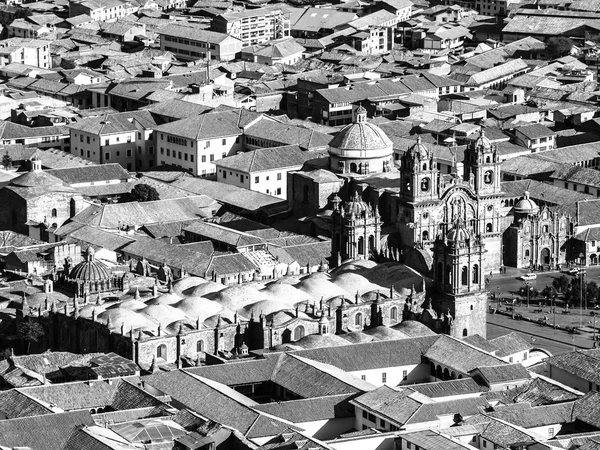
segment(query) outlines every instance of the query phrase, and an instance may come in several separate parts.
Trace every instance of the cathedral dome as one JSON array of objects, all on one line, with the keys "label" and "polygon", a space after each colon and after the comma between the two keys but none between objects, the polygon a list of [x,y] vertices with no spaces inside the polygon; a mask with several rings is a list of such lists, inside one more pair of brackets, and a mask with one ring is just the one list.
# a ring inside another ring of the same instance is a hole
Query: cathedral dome
[{"label": "cathedral dome", "polygon": [[371,209],[369,205],[365,202],[361,200],[357,193],[351,202],[347,202],[344,206],[344,211],[347,216],[353,215],[358,216],[365,215],[369,213]]},{"label": "cathedral dome", "polygon": [[330,146],[339,150],[359,150],[363,151],[376,150],[381,150],[391,148],[393,144],[384,131],[374,124],[367,123],[366,118],[366,111],[361,105],[356,111],[355,121],[341,130],[330,143]]},{"label": "cathedral dome", "polygon": [[514,212],[518,214],[522,214],[526,215],[531,214],[536,214],[539,210],[538,205],[529,197],[529,193],[530,192],[526,191],[523,198],[518,201],[514,207]]},{"label": "cathedral dome", "polygon": [[471,238],[471,235],[468,229],[463,226],[460,222],[457,222],[454,227],[450,229],[447,233],[446,237],[448,241],[453,242],[462,242],[467,240]]},{"label": "cathedral dome", "polygon": [[107,266],[100,262],[95,260],[95,252],[91,246],[87,248],[85,260],[76,265],[71,271],[69,275],[69,278],[75,281],[89,282],[102,281],[107,281],[111,279],[111,273]]},{"label": "cathedral dome", "polygon": [[491,149],[492,145],[491,141],[485,136],[485,131],[481,128],[480,135],[474,143],[474,145],[475,149],[480,150],[487,150]]},{"label": "cathedral dome", "polygon": [[412,146],[408,149],[408,153],[411,157],[420,159],[421,160],[425,160],[430,158],[430,153],[428,149],[422,142],[421,136],[417,136],[417,143]]},{"label": "cathedral dome", "polygon": [[35,155],[29,162],[31,165],[31,170],[12,180],[9,184],[10,186],[31,188],[40,187],[65,187],[63,181],[58,178],[43,171],[41,167],[41,162]]}]

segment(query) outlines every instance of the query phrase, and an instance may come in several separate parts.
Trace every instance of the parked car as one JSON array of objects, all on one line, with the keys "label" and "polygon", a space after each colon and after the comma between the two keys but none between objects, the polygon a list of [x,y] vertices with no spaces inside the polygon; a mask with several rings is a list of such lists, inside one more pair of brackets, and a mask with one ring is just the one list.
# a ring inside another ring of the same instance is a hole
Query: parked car
[{"label": "parked car", "polygon": [[537,275],[534,273],[527,273],[522,275],[518,278],[524,281],[531,281],[537,279]]}]

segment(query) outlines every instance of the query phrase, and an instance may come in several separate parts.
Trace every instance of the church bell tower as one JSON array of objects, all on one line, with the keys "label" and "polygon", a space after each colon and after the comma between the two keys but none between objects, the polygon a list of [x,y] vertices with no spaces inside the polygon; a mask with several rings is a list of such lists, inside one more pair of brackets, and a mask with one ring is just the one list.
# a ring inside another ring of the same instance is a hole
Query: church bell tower
[{"label": "church bell tower", "polygon": [[434,260],[433,267],[435,287],[438,292],[441,312],[451,317],[450,325],[446,332],[455,337],[464,337],[476,334],[486,337],[487,294],[483,278],[484,256],[485,252],[484,245],[480,237],[473,235],[471,229],[467,228],[459,212],[451,228],[437,236],[434,246],[433,256]]}]

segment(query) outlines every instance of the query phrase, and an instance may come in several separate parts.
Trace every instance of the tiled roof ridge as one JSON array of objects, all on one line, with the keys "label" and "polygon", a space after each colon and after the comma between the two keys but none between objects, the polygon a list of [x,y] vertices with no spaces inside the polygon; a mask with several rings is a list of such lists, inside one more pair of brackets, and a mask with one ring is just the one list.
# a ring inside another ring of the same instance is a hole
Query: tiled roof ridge
[{"label": "tiled roof ridge", "polygon": [[449,335],[442,335],[446,337],[469,347],[480,352],[484,353],[489,356],[493,357],[501,363],[501,364],[498,365],[506,365],[506,362],[493,354],[477,347],[469,343],[462,340]]},{"label": "tiled roof ridge", "polygon": [[351,377],[355,377],[358,382],[361,381],[358,378],[351,374],[330,364],[317,361],[308,358],[293,354],[290,352],[286,352],[286,354],[299,361],[316,369],[324,372],[331,377],[336,379],[346,385],[356,389],[357,387],[350,384],[348,380],[342,378],[333,373],[329,370],[326,371],[324,367],[321,366],[327,366],[329,368],[347,375]]},{"label": "tiled roof ridge", "polygon": [[[27,387],[15,388],[15,391],[19,392],[22,395],[39,405],[54,413],[58,412],[57,411],[52,409],[50,405],[36,397],[29,394],[25,392],[23,392],[24,389],[33,388],[38,388],[46,386],[50,386],[48,385],[43,385],[41,386],[33,386]],[[14,418],[16,419],[11,419],[13,420],[17,420],[22,418]],[[60,410],[63,412],[69,412],[67,411],[62,411],[62,409]],[[54,408],[61,409],[57,407],[56,407]],[[27,417],[22,417],[25,418]]]},{"label": "tiled roof ridge", "polygon": [[259,153],[255,151],[256,152],[253,152],[251,160],[249,166],[249,170],[250,172],[251,170],[252,172],[256,157],[256,155]]}]

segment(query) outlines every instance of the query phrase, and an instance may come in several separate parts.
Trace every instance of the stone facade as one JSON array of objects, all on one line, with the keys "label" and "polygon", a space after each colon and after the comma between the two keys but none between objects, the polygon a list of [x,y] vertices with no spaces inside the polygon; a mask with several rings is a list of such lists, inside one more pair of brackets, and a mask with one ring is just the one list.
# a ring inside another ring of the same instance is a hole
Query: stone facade
[{"label": "stone facade", "polygon": [[437,160],[434,156],[420,140],[404,154],[401,163],[400,197],[398,204],[397,226],[402,246],[406,248],[418,248],[430,252],[437,237],[450,229],[456,217],[460,215],[464,225],[475,235],[485,241],[486,252],[481,263],[484,272],[498,271],[503,264],[502,257],[502,225],[501,204],[503,196],[500,180],[500,162],[497,150],[483,133],[465,153],[464,170],[464,177],[457,174],[442,176],[438,168]]},{"label": "stone facade", "polygon": [[41,167],[41,161],[33,159],[31,163],[31,170],[14,179],[6,186],[0,190],[0,230],[11,230],[40,239],[48,241],[50,232],[54,230],[76,214],[84,207],[81,195],[57,178],[44,172]]},{"label": "stone facade", "polygon": [[552,211],[545,206],[540,210],[526,192],[524,196],[513,208],[514,220],[504,233],[505,263],[513,267],[526,268],[538,266],[553,269],[565,264],[569,258],[569,244],[571,224],[570,218],[561,213]]},{"label": "stone facade", "polygon": [[334,206],[331,223],[332,249],[332,260],[361,259],[368,259],[373,254],[379,253],[381,246],[381,220],[377,208],[373,209],[370,205],[362,201],[357,193],[353,200],[342,205],[338,196],[333,199]]},{"label": "stone facade", "polygon": [[[40,310],[31,317],[42,324],[45,331],[43,340],[37,344],[40,350],[48,349],[77,352],[114,352],[130,359],[148,370],[153,364],[180,364],[185,360],[192,365],[209,354],[225,356],[239,354],[243,348],[258,349],[270,349],[282,344],[289,344],[311,335],[341,334],[363,330],[381,325],[392,326],[402,322],[402,312],[408,296],[399,294],[392,289],[389,293],[369,292],[352,300],[341,297],[334,297],[317,305],[313,304],[298,305],[295,310],[283,310],[266,315],[262,314],[256,319],[252,315],[249,320],[241,318],[236,314],[233,318],[219,317],[214,321],[193,324],[177,322],[166,328],[159,326],[154,330],[128,328],[128,323],[114,324],[96,316],[95,305],[73,300],[72,304],[58,309],[54,303],[49,310]],[[411,298],[416,298],[422,303],[426,294],[412,292]],[[91,317],[81,316],[86,309],[92,311]]]}]

